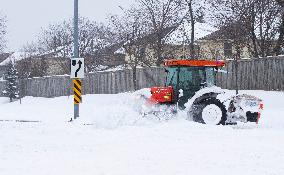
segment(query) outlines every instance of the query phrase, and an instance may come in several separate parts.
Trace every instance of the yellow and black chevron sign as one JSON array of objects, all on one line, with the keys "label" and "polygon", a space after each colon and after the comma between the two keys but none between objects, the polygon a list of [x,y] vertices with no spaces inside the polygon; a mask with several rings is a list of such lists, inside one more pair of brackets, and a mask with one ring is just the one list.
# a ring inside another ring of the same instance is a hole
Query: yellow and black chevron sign
[{"label": "yellow and black chevron sign", "polygon": [[82,81],[79,79],[73,79],[73,81],[74,89],[73,87],[74,93],[74,104],[78,104],[82,102],[82,90],[81,85],[82,87]]}]

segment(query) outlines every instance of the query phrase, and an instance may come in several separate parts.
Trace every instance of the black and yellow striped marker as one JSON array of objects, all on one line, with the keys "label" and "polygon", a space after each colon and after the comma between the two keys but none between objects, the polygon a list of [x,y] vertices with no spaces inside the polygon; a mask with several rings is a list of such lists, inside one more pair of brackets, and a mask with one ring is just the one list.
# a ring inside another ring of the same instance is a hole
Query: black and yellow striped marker
[{"label": "black and yellow striped marker", "polygon": [[74,104],[77,104],[82,103],[82,81],[79,79],[73,79],[73,83],[74,87],[73,89],[74,93]]}]

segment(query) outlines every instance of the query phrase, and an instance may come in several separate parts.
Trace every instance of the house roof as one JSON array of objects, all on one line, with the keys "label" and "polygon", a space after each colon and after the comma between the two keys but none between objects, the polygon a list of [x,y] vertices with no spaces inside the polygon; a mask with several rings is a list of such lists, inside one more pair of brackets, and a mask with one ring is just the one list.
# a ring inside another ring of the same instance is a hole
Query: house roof
[{"label": "house roof", "polygon": [[221,27],[217,30],[205,36],[200,38],[199,40],[230,40],[235,38],[235,35],[239,35],[237,36],[241,38],[244,36],[246,36],[247,32],[243,26],[244,26],[244,23],[242,21],[238,21],[227,25],[225,25]]},{"label": "house roof", "polygon": [[13,53],[9,53],[5,54],[5,55],[1,61],[0,59],[0,66],[4,66],[8,64],[8,63],[12,61],[12,62],[21,60],[25,58],[26,57],[26,53],[22,52],[11,52]]},{"label": "house roof", "polygon": [[10,53],[4,53],[0,54],[0,63],[7,59],[10,55]]},{"label": "house roof", "polygon": [[[1,55],[0,56],[0,66],[4,66],[8,64],[8,63],[12,61],[13,62],[15,62],[23,60],[29,58],[40,58],[44,57],[46,58],[53,57],[54,54],[57,54],[55,53],[50,52],[46,53],[40,54],[36,52],[32,53],[24,52],[10,52],[12,53],[8,53],[4,56],[6,57],[2,57],[4,59],[1,59]],[[56,58],[55,56],[54,58]]]},{"label": "house roof", "polygon": [[[191,25],[190,23],[186,23],[181,25],[173,32],[172,33],[169,38],[170,38],[168,42],[172,44],[178,45],[183,44],[184,40],[186,40],[190,39],[191,33]],[[219,30],[208,23],[204,23],[196,22],[194,30],[195,28],[194,35],[195,33],[194,39],[195,41],[208,35],[217,30]]]},{"label": "house roof", "polygon": [[218,40],[231,39],[227,37],[224,33],[226,32],[225,29],[222,29],[218,30],[203,37],[198,40]]},{"label": "house roof", "polygon": [[[133,39],[135,40],[130,39],[126,40],[123,45],[127,46],[128,45],[132,42],[134,42],[131,44],[135,45],[135,43],[138,43],[139,45],[144,44],[148,44],[150,40],[151,41],[155,40],[156,36],[157,38],[157,33],[153,32],[152,33],[146,34],[144,36],[137,38]],[[175,31],[178,27],[178,25],[172,25],[174,26],[167,27],[160,32],[162,33],[158,33],[162,35],[159,37],[162,37],[163,38]]]},{"label": "house roof", "polygon": [[[134,45],[138,43],[139,45],[148,44],[150,40],[151,41],[154,41],[152,40],[156,37],[156,33],[151,33],[149,34],[144,36],[140,38],[135,39],[132,44]],[[125,48],[122,46],[129,46],[131,42],[131,40],[127,40],[127,41],[115,44],[116,50],[113,52],[116,54],[125,54]],[[162,37],[164,37],[170,34],[178,27],[177,25],[173,25],[173,26],[165,28],[162,32]]]}]

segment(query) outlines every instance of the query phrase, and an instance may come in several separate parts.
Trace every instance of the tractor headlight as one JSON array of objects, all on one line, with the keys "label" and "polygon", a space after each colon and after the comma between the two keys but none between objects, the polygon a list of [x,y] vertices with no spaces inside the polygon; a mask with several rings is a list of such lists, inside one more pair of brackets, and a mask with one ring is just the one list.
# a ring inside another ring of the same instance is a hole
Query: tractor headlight
[{"label": "tractor headlight", "polygon": [[164,99],[169,100],[171,98],[168,96],[164,96]]},{"label": "tractor headlight", "polygon": [[166,100],[170,100],[171,98],[171,94],[168,94],[164,96],[165,101]]}]

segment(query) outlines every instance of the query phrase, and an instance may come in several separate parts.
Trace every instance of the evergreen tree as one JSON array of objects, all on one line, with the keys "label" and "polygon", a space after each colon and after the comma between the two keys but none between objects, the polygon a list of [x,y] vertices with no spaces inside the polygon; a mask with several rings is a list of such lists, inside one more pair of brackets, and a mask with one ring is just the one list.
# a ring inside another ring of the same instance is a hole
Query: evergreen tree
[{"label": "evergreen tree", "polygon": [[11,61],[8,65],[7,73],[5,75],[5,79],[7,82],[5,90],[4,89],[3,93],[5,96],[10,98],[10,102],[12,102],[14,98],[15,99],[19,98],[18,80],[18,73],[15,67],[15,64]]}]

